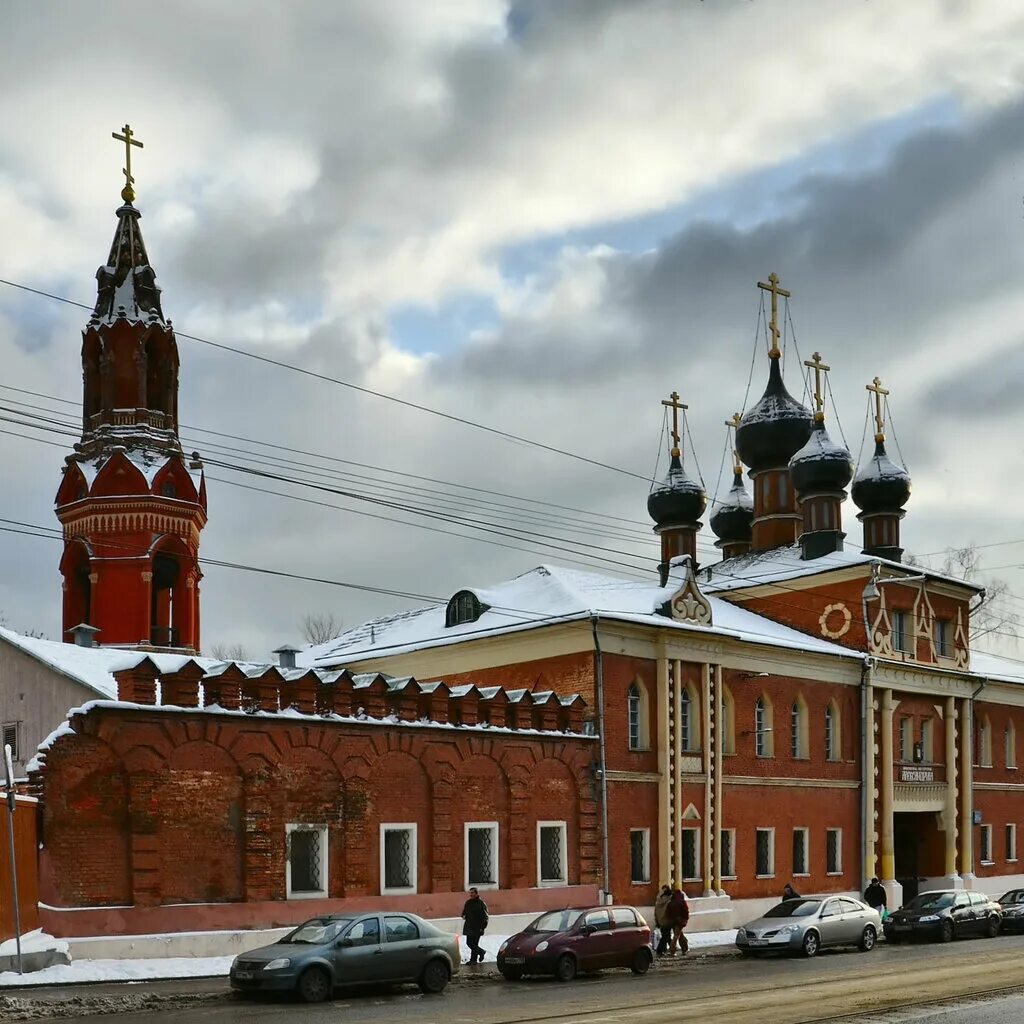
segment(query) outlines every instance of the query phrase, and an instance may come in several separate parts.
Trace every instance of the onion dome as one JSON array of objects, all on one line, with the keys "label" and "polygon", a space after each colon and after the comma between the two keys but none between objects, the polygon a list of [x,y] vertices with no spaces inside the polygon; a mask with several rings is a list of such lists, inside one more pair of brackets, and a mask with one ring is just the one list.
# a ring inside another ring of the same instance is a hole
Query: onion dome
[{"label": "onion dome", "polygon": [[734,472],[733,485],[725,499],[716,510],[710,520],[710,527],[721,542],[728,543],[750,542],[753,516],[753,502],[745,486],[741,469]]},{"label": "onion dome", "polygon": [[889,458],[885,449],[884,438],[878,438],[876,442],[874,455],[856,476],[850,493],[854,502],[864,513],[893,512],[900,510],[909,499],[911,491],[911,479],[908,472]]},{"label": "onion dome", "polygon": [[832,441],[827,432],[823,418],[816,419],[810,436],[806,443],[791,459],[789,465],[793,485],[798,495],[827,491],[842,491],[849,483],[853,474],[853,459],[847,448]]},{"label": "onion dome", "polygon": [[736,434],[736,446],[742,460],[754,473],[772,468],[785,466],[793,455],[808,441],[812,427],[812,413],[788,393],[783,381],[779,357],[773,355],[770,360],[769,382],[761,399],[742,416]]},{"label": "onion dome", "polygon": [[665,481],[650,492],[647,503],[648,512],[658,529],[694,524],[706,510],[707,500],[703,487],[689,478],[683,469],[679,450],[674,448]]}]

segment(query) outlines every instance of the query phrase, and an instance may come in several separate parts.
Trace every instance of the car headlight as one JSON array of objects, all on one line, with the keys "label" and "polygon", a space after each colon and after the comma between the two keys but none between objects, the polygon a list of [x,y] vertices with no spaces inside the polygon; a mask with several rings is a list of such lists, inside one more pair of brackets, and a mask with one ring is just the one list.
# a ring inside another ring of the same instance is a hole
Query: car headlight
[{"label": "car headlight", "polygon": [[933,915],[926,915],[919,918],[919,922],[924,923],[930,923],[939,921],[940,919],[939,915]]},{"label": "car headlight", "polygon": [[547,940],[544,940],[537,944],[535,948],[536,952],[542,952],[548,948],[549,944]]},{"label": "car headlight", "polygon": [[506,939],[507,940],[503,941],[499,948],[499,953],[504,952],[508,946],[510,940]]},{"label": "car headlight", "polygon": [[780,927],[778,930],[778,935],[784,935],[791,934],[798,930],[799,926],[795,924],[791,924]]},{"label": "car headlight", "polygon": [[264,969],[267,970],[275,970],[287,968],[291,966],[291,960],[288,958],[278,958],[267,963]]},{"label": "car headlight", "polygon": [[746,933],[745,928],[739,927],[737,930],[737,938],[746,937]]}]

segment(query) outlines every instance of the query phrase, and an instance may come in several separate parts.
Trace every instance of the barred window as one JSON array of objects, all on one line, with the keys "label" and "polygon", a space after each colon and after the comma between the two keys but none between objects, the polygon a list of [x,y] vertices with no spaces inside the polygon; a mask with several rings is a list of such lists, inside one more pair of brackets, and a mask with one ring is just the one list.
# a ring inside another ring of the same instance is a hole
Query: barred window
[{"label": "barred window", "polygon": [[828,829],[826,833],[826,870],[828,874],[840,874],[842,870],[841,841],[842,829]]},{"label": "barred window", "polygon": [[567,885],[566,836],[566,822],[538,822],[538,880],[540,885]]},{"label": "barred window", "polygon": [[774,829],[768,828],[757,828],[756,833],[755,849],[756,861],[756,876],[774,876]]},{"label": "barred window", "polygon": [[417,855],[416,824],[381,824],[381,891],[385,893],[410,893],[416,891],[417,881]]},{"label": "barred window", "polygon": [[798,759],[801,755],[801,709],[798,702],[794,702],[791,709],[791,756]]},{"label": "barred window", "polygon": [[1005,859],[1012,862],[1017,860],[1016,841],[1016,836],[1017,828],[1016,824],[1007,824],[1005,827]]},{"label": "barred window", "polygon": [[487,887],[496,888],[498,884],[498,826],[496,822],[472,822],[465,825],[466,888],[475,887]]},{"label": "barred window", "polygon": [[806,828],[796,828],[793,832],[792,865],[792,871],[794,875],[808,874],[808,834]]},{"label": "barred window", "polygon": [[981,825],[980,860],[984,863],[992,863],[992,825]]},{"label": "barred window", "polygon": [[650,882],[649,829],[630,829],[631,881],[634,883],[645,883]]},{"label": "barred window", "polygon": [[684,879],[691,880],[699,879],[701,867],[700,862],[700,838],[701,830],[697,828],[685,828],[681,834],[682,856],[682,870]]},{"label": "barred window", "polygon": [[720,848],[719,853],[720,873],[723,878],[730,878],[735,876],[734,858],[735,832],[731,829],[720,831]]},{"label": "barred window", "polygon": [[286,863],[286,893],[288,898],[306,898],[327,896],[327,828],[323,826],[313,826],[294,824],[286,827],[287,858]]},{"label": "barred window", "polygon": [[693,750],[693,739],[691,729],[691,714],[692,706],[691,697],[688,689],[683,688],[680,697],[680,722],[681,744],[683,750]]},{"label": "barred window", "polygon": [[634,683],[629,688],[627,692],[628,736],[628,745],[630,750],[639,750],[641,745],[640,733],[641,705],[641,696],[638,686]]}]

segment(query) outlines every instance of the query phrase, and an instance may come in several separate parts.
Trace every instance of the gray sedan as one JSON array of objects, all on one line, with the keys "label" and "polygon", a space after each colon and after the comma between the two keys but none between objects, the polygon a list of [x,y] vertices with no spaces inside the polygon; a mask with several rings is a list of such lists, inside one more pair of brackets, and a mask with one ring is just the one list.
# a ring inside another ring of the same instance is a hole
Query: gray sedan
[{"label": "gray sedan", "polygon": [[775,906],[762,917],[738,929],[736,944],[741,953],[750,954],[778,951],[799,951],[812,958],[825,946],[857,945],[863,952],[874,949],[882,922],[878,912],[855,898],[835,896],[817,899],[798,898],[787,900]]},{"label": "gray sedan", "polygon": [[327,999],[337,986],[416,982],[424,993],[440,993],[461,964],[459,937],[442,931],[416,915],[396,912],[372,912],[368,913],[326,915],[309,920],[273,944],[237,956],[230,969],[230,987],[241,992],[276,991],[295,991],[308,1003]]}]

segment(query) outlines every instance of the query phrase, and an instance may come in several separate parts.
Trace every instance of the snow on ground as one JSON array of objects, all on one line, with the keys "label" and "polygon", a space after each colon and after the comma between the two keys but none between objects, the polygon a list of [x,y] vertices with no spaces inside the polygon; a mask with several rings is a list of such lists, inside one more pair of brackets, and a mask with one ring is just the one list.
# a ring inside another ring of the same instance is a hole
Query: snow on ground
[{"label": "snow on ground", "polygon": [[[45,933],[40,928],[21,936],[20,946],[23,954],[51,950],[68,953],[68,944],[66,940],[59,940]],[[0,943],[0,957],[15,956],[17,951],[16,939],[12,938]]]},{"label": "snow on ground", "polygon": [[[226,977],[234,956],[186,958],[185,957],[152,959],[83,959],[74,961],[68,965],[55,966],[23,976],[10,972],[0,973],[0,986],[66,984],[76,984],[92,982],[140,982],[152,980],[197,977]],[[696,950],[733,945],[736,934],[735,928],[710,932],[687,933],[690,949]],[[494,963],[498,949],[508,936],[504,935],[485,935],[480,944],[485,953],[485,963]],[[463,936],[460,940],[464,964],[468,962],[469,950]]]}]

